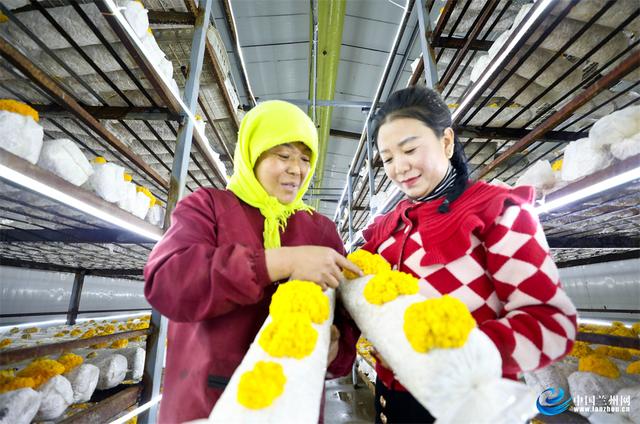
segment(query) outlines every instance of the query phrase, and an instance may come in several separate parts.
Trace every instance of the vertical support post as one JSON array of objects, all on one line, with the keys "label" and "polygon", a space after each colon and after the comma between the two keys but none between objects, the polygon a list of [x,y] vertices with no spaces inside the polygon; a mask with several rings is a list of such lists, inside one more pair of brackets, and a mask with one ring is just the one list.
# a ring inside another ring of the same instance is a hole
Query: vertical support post
[{"label": "vertical support post", "polygon": [[[168,322],[157,310],[153,309],[151,317],[151,331],[147,338],[147,348],[143,381],[144,381],[140,403],[144,404],[159,397],[165,358],[165,344]],[[195,23],[190,60],[189,73],[186,84],[183,99],[189,111],[195,113],[206,44],[206,35],[209,24],[213,0],[200,0]],[[194,120],[187,116],[179,130],[172,169],[165,221],[165,228],[169,228],[171,213],[179,200],[183,196],[190,157],[191,146],[193,137]],[[139,416],[139,423],[144,424],[156,424],[159,407],[157,403]]]},{"label": "vertical support post", "polygon": [[[210,18],[213,0],[200,0],[194,29],[188,77],[186,83],[183,99],[189,111],[195,113],[197,104],[201,73],[206,45],[206,35]],[[179,130],[170,180],[170,184],[166,208],[165,223],[165,228],[170,227],[170,216],[177,202],[183,197],[190,156],[194,125],[193,120],[188,117],[184,117],[184,121]]]},{"label": "vertical support post", "polygon": [[[145,404],[160,395],[160,391],[165,357],[165,343],[167,331],[167,319],[160,314],[157,310],[152,309],[150,327],[151,331],[147,337],[147,346],[145,360],[145,366],[143,378],[143,388],[140,401],[140,405]],[[152,407],[140,414],[137,421],[142,424],[156,424],[159,408],[159,403],[155,403]]]},{"label": "vertical support post", "polygon": [[368,172],[369,194],[369,207],[370,215],[372,216],[376,213],[373,203],[373,198],[375,194],[375,181],[373,169],[373,142],[371,130],[371,121],[369,118],[367,121],[366,133],[367,137],[367,154]]},{"label": "vertical support post", "polygon": [[66,324],[69,325],[75,325],[79,309],[84,280],[86,273],[85,269],[80,271],[76,272],[72,289],[67,315]]},{"label": "vertical support post", "polygon": [[437,70],[431,46],[429,45],[428,34],[431,30],[431,23],[430,19],[425,19],[426,12],[425,7],[425,0],[417,0],[418,19],[420,32],[419,35],[424,65],[424,69],[426,86],[430,88],[434,88],[438,81]]},{"label": "vertical support post", "polygon": [[347,179],[347,192],[348,224],[348,237],[349,251],[351,251],[353,240],[353,235],[352,214],[353,192],[353,186],[352,188],[353,181],[353,177],[351,173],[349,173]]}]

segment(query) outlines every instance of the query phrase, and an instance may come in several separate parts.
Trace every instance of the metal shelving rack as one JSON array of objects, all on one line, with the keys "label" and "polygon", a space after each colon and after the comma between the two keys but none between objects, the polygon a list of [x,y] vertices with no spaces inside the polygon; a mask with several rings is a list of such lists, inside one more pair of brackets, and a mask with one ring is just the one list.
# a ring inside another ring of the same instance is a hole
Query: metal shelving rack
[{"label": "metal shelving rack", "polygon": [[[239,120],[224,81],[225,77],[206,34],[211,22],[212,0],[200,1],[198,7],[192,0],[176,1],[171,11],[162,3],[150,0],[146,4],[154,33],[165,53],[174,64],[174,77],[184,88],[182,99],[172,92],[169,82],[153,64],[141,43],[113,0],[82,1],[49,0],[35,2],[11,11],[0,3],[0,10],[9,20],[0,31],[0,96],[20,100],[39,110],[46,139],[68,138],[77,143],[88,157],[101,156],[126,168],[137,184],[147,186],[166,208],[168,217],[183,191],[205,186],[221,188],[225,186]],[[143,267],[154,243],[161,238],[163,230],[0,148],[0,261],[2,265],[70,272],[76,275],[69,307],[68,323],[75,323],[85,275],[113,276],[140,280]],[[165,320],[154,310],[147,342],[147,360],[142,384],[107,397],[95,407],[74,417],[78,419],[108,418],[137,403],[146,403],[159,394],[164,354]],[[19,349],[0,353],[0,363],[6,364],[17,354],[30,354]],[[140,416],[141,422],[155,422],[156,406]],[[196,114],[203,116],[209,123],[204,131],[196,126]],[[189,37],[176,38],[176,32],[187,31]],[[55,344],[38,349],[59,349]]]},{"label": "metal shelving rack", "polygon": [[[436,87],[453,110],[454,126],[465,148],[472,178],[490,180],[497,178],[511,185],[540,158],[552,161],[562,158],[562,151],[570,141],[586,137],[596,117],[640,102],[633,94],[638,89],[640,60],[638,21],[640,10],[638,6],[614,22],[610,11],[615,2],[609,1],[585,14],[583,7],[579,21],[569,17],[573,8],[585,6],[576,1],[537,2],[513,30],[511,38],[499,49],[490,65],[475,83],[469,82],[469,74],[478,56],[489,50],[498,36],[511,24],[522,3],[504,0],[483,2],[480,9],[473,9],[472,0],[439,2],[417,0],[408,2],[406,14],[418,13],[418,22],[411,32],[406,26],[409,19],[402,20],[400,34],[391,55],[402,62],[395,76],[386,72],[373,104],[377,105],[392,91],[401,88],[400,81],[413,42],[420,42],[423,54],[408,84],[426,84]],[[570,206],[540,216],[558,266],[564,266],[640,257],[640,223],[637,216],[639,178],[637,176],[623,185],[578,201]],[[363,241],[359,232],[366,227],[372,216],[390,209],[401,199],[401,194],[393,191],[365,126],[334,217],[347,246],[355,247]],[[608,170],[573,183],[551,194],[547,198],[569,193],[627,170],[640,168],[640,157],[634,157],[622,162],[616,161]],[[560,40],[528,79],[520,76],[515,72],[534,59],[549,39]],[[370,202],[374,194],[389,193],[384,205],[376,210]],[[535,85],[541,74],[555,79],[545,87]],[[562,38],[568,21],[576,30],[570,37]],[[549,74],[560,61],[567,66],[563,73]],[[409,43],[404,53],[397,52],[397,45]],[[621,36],[627,41],[623,49],[616,42]],[[602,37],[589,36],[595,26]],[[467,31],[461,31],[463,19],[467,22]],[[515,41],[514,34],[523,34]]]}]

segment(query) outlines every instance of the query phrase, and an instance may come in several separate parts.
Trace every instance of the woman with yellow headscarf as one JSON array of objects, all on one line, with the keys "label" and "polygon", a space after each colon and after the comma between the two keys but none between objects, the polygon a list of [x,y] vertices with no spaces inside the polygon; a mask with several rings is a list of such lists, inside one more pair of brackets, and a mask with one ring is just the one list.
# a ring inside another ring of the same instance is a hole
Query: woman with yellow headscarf
[{"label": "woman with yellow headscarf", "polygon": [[[207,417],[233,372],[240,363],[269,312],[269,305],[277,283],[289,279],[313,281],[324,289],[338,286],[342,267],[360,273],[359,269],[344,257],[344,247],[332,221],[316,212],[302,201],[314,173],[318,152],[317,132],[314,124],[304,112],[294,105],[281,101],[269,101],[260,104],[245,116],[240,126],[234,158],[234,171],[226,190],[202,188],[180,201],[172,214],[172,225],[151,253],[144,271],[146,296],[150,304],[169,319],[167,358],[159,423],[180,422]],[[348,374],[355,356],[355,343],[359,334],[346,315],[337,309],[328,372],[336,376]]]}]

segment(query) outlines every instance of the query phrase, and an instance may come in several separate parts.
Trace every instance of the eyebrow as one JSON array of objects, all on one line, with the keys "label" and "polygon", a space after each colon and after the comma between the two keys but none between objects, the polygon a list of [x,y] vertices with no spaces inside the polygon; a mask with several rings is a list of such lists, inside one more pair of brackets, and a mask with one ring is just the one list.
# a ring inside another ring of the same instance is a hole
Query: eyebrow
[{"label": "eyebrow", "polygon": [[[293,149],[297,149],[296,148],[293,143],[288,143],[283,143],[278,145],[274,147],[274,149],[280,147],[285,147]],[[304,147],[302,151],[302,154],[308,155],[312,155],[313,152],[312,151],[307,145],[304,145]]]},{"label": "eyebrow", "polygon": [[[398,143],[398,147],[401,147],[409,142],[419,138],[418,136],[409,136],[405,138]],[[380,153],[384,152],[388,152],[388,149],[384,149],[380,150]]]}]

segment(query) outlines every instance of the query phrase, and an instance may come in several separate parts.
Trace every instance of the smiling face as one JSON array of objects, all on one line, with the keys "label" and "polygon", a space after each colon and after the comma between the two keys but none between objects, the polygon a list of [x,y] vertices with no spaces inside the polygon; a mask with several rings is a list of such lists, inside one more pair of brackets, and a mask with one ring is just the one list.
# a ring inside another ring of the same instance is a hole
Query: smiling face
[{"label": "smiling face", "polygon": [[403,117],[394,119],[383,124],[378,131],[377,142],[385,172],[390,179],[408,196],[412,198],[419,198],[429,194],[445,176],[454,147],[454,134],[451,128],[445,129],[443,137],[438,137],[433,130],[417,119]]},{"label": "smiling face", "polygon": [[294,201],[303,183],[309,172],[312,153],[310,149],[304,144],[300,142],[282,144],[274,147],[261,154],[254,167],[254,172],[258,181],[269,195],[277,198],[283,204],[288,204]]}]

